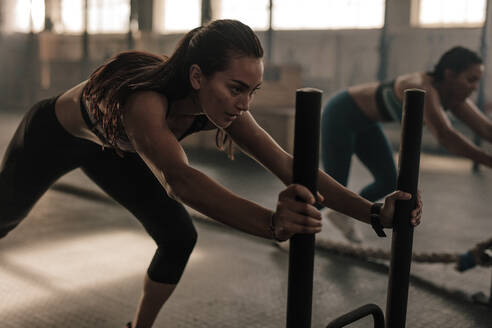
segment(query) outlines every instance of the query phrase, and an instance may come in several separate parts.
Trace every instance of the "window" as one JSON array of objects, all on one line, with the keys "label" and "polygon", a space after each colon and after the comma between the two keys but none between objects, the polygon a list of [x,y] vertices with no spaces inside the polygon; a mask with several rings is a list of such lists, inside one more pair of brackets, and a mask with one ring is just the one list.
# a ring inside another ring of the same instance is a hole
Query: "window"
[{"label": "window", "polygon": [[384,23],[384,0],[303,0],[302,3],[298,0],[278,0],[274,1],[273,24],[273,29],[346,29],[369,28],[381,28]]},{"label": "window", "polygon": [[[88,33],[123,33],[127,32],[129,28],[130,6],[130,0],[88,0]],[[84,0],[61,0],[61,15],[62,27],[59,29],[63,32],[76,33],[80,33],[84,31]]]},{"label": "window", "polygon": [[14,15],[3,15],[2,19],[4,20],[3,25],[6,31],[19,32],[24,32],[26,33],[31,31],[36,32],[42,31],[44,29],[45,9],[44,0],[19,0],[15,1],[11,0],[5,2],[3,8],[6,13],[14,13]]},{"label": "window", "polygon": [[[259,30],[264,30],[268,29],[269,21],[269,0],[251,0],[247,1],[229,0],[222,0],[221,4],[219,17],[222,19],[235,19],[240,21],[254,29]],[[280,2],[278,0],[274,3]]]},{"label": "window", "polygon": [[80,33],[84,31],[84,5],[83,0],[61,0],[61,26],[56,28],[57,31],[61,32],[76,33]]},{"label": "window", "polygon": [[157,32],[166,33],[186,32],[201,25],[201,1],[197,0],[154,0],[154,28]]},{"label": "window", "polygon": [[[273,28],[278,30],[293,29],[341,29],[364,28],[382,28],[384,21],[384,0],[303,0],[302,2],[298,0],[273,0]],[[264,30],[268,28],[269,18],[269,0],[251,0],[247,1],[229,0],[222,0],[221,5],[221,13],[220,18],[228,18],[237,19],[241,21],[255,29],[260,29]]]},{"label": "window", "polygon": [[88,3],[88,33],[116,33],[127,32],[129,28],[130,12],[130,0],[89,0]]},{"label": "window", "polygon": [[415,25],[426,27],[474,27],[481,26],[484,22],[485,18],[486,0],[414,0],[418,10],[414,11],[418,16],[412,19]]}]

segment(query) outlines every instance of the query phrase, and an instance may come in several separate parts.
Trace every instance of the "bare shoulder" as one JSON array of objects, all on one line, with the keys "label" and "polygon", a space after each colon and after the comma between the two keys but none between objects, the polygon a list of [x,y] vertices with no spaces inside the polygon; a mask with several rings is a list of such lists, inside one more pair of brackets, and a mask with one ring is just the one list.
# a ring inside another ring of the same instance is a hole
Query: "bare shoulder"
[{"label": "bare shoulder", "polygon": [[416,73],[411,73],[399,76],[395,82],[398,89],[403,91],[403,90],[411,88],[415,88],[424,90],[429,92],[433,88],[432,83],[432,79],[426,73],[420,72],[414,72]]},{"label": "bare shoulder", "polygon": [[78,107],[79,106],[79,102],[82,91],[85,86],[87,82],[88,81],[84,81],[66,91],[60,95],[59,100],[60,101],[65,103],[69,103],[70,102],[74,104]]},{"label": "bare shoulder", "polygon": [[168,108],[168,101],[166,96],[162,94],[155,91],[139,91],[134,93],[130,96],[125,104],[125,108],[124,113],[127,113],[131,115],[132,112],[138,112],[138,114],[144,114],[141,112],[150,112],[155,114],[157,112],[163,112],[164,115]]},{"label": "bare shoulder", "polygon": [[123,120],[126,128],[133,125],[153,125],[156,123],[164,123],[168,107],[168,101],[166,96],[154,91],[139,91],[134,93],[127,99],[123,113]]},{"label": "bare shoulder", "polygon": [[131,95],[125,103],[125,107],[122,114],[123,122],[128,137],[132,138],[138,135],[149,133],[152,131],[159,131],[166,127],[166,115],[168,108],[168,101],[166,96],[154,91],[139,91]]}]

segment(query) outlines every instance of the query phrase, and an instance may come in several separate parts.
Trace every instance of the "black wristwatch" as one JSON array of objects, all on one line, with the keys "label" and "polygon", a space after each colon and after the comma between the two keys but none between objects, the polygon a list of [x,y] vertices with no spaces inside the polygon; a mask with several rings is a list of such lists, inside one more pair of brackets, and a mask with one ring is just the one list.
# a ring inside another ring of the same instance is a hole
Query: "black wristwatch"
[{"label": "black wristwatch", "polygon": [[370,210],[370,219],[371,225],[374,230],[379,237],[386,237],[386,235],[383,229],[383,227],[380,220],[380,211],[383,205],[383,203],[373,203]]}]

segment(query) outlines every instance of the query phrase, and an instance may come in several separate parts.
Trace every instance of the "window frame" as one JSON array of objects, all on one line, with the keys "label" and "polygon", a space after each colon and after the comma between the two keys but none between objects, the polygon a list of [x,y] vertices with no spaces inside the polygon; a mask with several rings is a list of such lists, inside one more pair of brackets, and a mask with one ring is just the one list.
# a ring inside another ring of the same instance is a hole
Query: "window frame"
[{"label": "window frame", "polygon": [[[81,20],[81,26],[80,30],[76,30],[66,29],[65,21],[63,18],[63,6],[65,1],[69,5],[73,0],[60,0],[60,23],[62,27],[61,29],[55,29],[55,33],[59,34],[70,35],[80,35],[84,33],[86,28],[84,25],[84,0],[81,0],[81,10],[80,14]],[[95,30],[91,30],[87,25],[87,30],[88,34],[93,35],[122,35],[127,33],[130,28],[130,14],[131,9],[130,0],[124,0],[128,2],[128,8],[129,10],[127,19],[128,19],[127,25],[125,29],[119,30],[101,30],[99,29]],[[88,14],[89,15],[93,12],[100,12],[91,8],[91,4],[89,1]],[[91,25],[91,19],[89,16],[87,24]],[[95,4],[93,7],[97,7]]]},{"label": "window frame", "polygon": [[[382,16],[382,20],[381,25],[375,26],[342,26],[338,27],[334,26],[316,27],[306,27],[291,28],[293,27],[286,28],[280,27],[282,28],[272,28],[276,31],[333,31],[356,30],[379,30],[384,28],[386,15],[386,1],[382,0],[382,10],[383,8]],[[275,12],[273,15],[275,16]],[[283,0],[276,0],[281,1]]]},{"label": "window frame", "polygon": [[[276,20],[275,5],[275,1],[274,3],[273,24],[272,29],[276,31],[323,31],[358,30],[378,30],[383,28],[385,23],[385,19],[386,5],[385,7],[386,2],[384,0],[380,0],[382,5],[382,21],[380,25],[366,26],[360,26],[355,25],[347,26],[323,26],[319,27],[315,26],[299,27],[281,27],[275,26]],[[268,31],[268,22],[266,28],[258,27],[251,27],[256,31]],[[237,18],[226,16],[221,15],[217,15],[217,18],[228,18],[237,19]],[[362,0],[363,2],[368,0]],[[283,1],[281,0],[275,0],[278,1]],[[268,8],[268,6],[265,7]]]},{"label": "window frame", "polygon": [[[442,23],[444,22],[436,23],[422,23],[420,20],[420,16],[421,4],[423,0],[412,0],[411,3],[410,18],[410,22],[412,27],[426,29],[426,28],[430,29],[449,28],[482,28],[485,22],[486,17],[487,13],[486,14],[487,4],[487,0],[484,0],[484,17],[482,22],[460,22]],[[467,0],[465,1],[471,1]]]},{"label": "window frame", "polygon": [[165,14],[162,13],[161,15],[157,14],[160,12],[165,12],[166,2],[169,0],[153,0],[153,6],[154,10],[152,19],[153,31],[155,33],[163,35],[171,35],[187,33],[188,31],[201,25],[201,20],[202,10],[201,1],[195,0],[198,3],[199,17],[197,24],[193,26],[188,27],[181,29],[170,29],[166,28],[165,23],[166,17],[165,19]]}]

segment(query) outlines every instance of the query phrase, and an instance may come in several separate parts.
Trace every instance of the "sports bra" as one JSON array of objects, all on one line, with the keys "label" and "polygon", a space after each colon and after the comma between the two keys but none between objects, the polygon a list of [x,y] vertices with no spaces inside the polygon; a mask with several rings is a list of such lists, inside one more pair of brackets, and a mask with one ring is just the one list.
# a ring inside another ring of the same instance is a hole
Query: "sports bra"
[{"label": "sports bra", "polygon": [[394,90],[395,80],[390,81],[381,83],[377,88],[375,94],[377,107],[384,121],[390,121],[401,122],[402,116],[402,104],[400,100],[396,97]]}]

